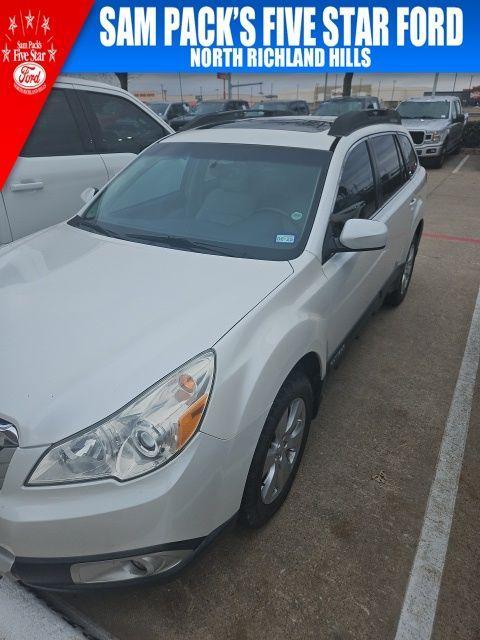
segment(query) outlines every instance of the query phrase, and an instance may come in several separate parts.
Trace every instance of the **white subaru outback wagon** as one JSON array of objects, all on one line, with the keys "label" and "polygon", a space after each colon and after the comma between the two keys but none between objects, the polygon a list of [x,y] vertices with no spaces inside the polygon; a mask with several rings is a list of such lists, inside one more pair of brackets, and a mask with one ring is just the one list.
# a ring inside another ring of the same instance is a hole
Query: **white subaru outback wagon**
[{"label": "white subaru outback wagon", "polygon": [[188,562],[226,525],[236,518],[251,528],[264,524],[285,500],[297,471],[325,377],[361,323],[382,301],[398,306],[407,292],[422,231],[425,171],[420,167],[410,138],[393,111],[347,113],[332,124],[312,116],[211,122],[154,143],[89,201],[75,218],[6,246],[0,253],[0,571],[42,588],[79,588],[172,576]]}]

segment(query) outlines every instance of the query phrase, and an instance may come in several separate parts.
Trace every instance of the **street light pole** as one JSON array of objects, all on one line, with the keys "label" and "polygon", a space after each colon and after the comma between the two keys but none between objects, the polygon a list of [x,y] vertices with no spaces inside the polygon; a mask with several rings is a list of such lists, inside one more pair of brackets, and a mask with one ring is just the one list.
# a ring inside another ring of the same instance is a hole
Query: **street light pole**
[{"label": "street light pole", "polygon": [[436,94],[438,82],[439,77],[439,73],[436,73],[434,77],[434,82],[432,90],[432,96],[435,96]]},{"label": "street light pole", "polygon": [[179,71],[178,76],[179,81],[180,95],[181,101],[183,104],[184,99],[183,98],[183,94],[182,85],[181,74]]},{"label": "street light pole", "polygon": [[327,99],[327,95],[328,81],[328,73],[325,73],[324,93],[324,101],[328,100]]}]

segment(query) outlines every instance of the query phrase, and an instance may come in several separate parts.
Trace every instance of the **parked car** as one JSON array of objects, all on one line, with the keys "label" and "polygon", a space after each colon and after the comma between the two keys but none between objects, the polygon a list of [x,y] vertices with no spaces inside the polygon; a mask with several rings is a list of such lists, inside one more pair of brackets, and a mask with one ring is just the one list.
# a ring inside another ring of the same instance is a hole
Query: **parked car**
[{"label": "parked car", "polygon": [[314,115],[321,116],[324,121],[332,122],[339,116],[348,112],[372,109],[381,109],[381,104],[379,98],[371,96],[352,96],[350,97],[346,97],[334,98],[330,100],[322,102],[314,111]]},{"label": "parked car", "polygon": [[294,100],[280,101],[268,100],[255,103],[254,110],[259,111],[265,110],[270,111],[289,112],[293,115],[309,115],[310,113],[308,103],[304,100]]},{"label": "parked car", "polygon": [[55,85],[1,192],[0,205],[0,246],[71,217],[82,206],[81,193],[89,186],[99,189],[122,168],[147,146],[173,132],[163,120],[130,93],[110,85],[73,78],[60,78]]},{"label": "parked car", "polygon": [[463,132],[466,120],[460,99],[455,96],[434,96],[428,97],[412,98],[400,103],[397,108],[399,114],[405,127],[409,130],[419,157],[430,161],[432,166],[439,168],[443,166],[446,156],[451,153],[456,153],[461,149]]},{"label": "parked car", "polygon": [[189,114],[190,110],[189,106],[183,102],[147,102],[147,106],[152,109],[155,113],[159,115],[168,123],[175,118],[184,116]]},{"label": "parked car", "polygon": [[197,117],[227,111],[235,111],[249,108],[249,104],[247,101],[238,99],[239,100],[234,99],[230,100],[214,101],[200,101],[188,114],[175,118],[170,121],[170,124],[176,132],[181,130],[185,125]]},{"label": "parked car", "polygon": [[425,178],[409,136],[395,112],[348,113],[329,125],[314,117],[244,119],[210,128],[187,131],[153,144],[94,196],[76,217],[0,250],[0,456],[0,572],[9,572],[27,584],[45,588],[83,587],[175,575],[228,524],[239,518],[249,528],[266,523],[285,500],[297,472],[324,381],[361,324],[383,301],[398,306],[407,292],[422,231]]}]

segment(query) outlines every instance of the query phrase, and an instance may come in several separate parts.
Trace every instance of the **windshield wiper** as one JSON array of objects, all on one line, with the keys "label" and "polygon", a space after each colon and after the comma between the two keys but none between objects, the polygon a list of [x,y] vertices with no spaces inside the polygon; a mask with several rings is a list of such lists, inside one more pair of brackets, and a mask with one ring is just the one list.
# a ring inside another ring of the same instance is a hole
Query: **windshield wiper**
[{"label": "windshield wiper", "polygon": [[91,231],[107,236],[121,239],[125,239],[124,235],[117,233],[100,225],[92,220],[87,219],[80,216],[76,216],[68,223],[76,227]]},{"label": "windshield wiper", "polygon": [[134,234],[129,233],[124,236],[129,239],[131,239],[167,247],[183,249],[189,251],[206,252],[219,255],[231,257],[236,254],[220,249],[217,245],[202,241],[185,238],[179,236],[165,235]]}]

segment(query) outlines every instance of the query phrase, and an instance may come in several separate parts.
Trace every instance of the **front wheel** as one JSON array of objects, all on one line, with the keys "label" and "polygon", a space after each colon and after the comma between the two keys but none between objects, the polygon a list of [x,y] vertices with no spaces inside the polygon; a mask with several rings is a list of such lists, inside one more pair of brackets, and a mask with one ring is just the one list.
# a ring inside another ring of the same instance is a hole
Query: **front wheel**
[{"label": "front wheel", "polygon": [[447,152],[447,141],[443,146],[439,155],[431,160],[431,165],[433,168],[437,168],[439,169],[443,167],[446,158]]},{"label": "front wheel", "polygon": [[248,474],[239,515],[240,522],[250,528],[257,528],[265,524],[280,507],[286,498],[296,475],[305,446],[312,416],[313,406],[313,393],[311,383],[302,371],[292,375],[281,388],[272,406],[259,439]]},{"label": "front wheel", "polygon": [[398,306],[404,299],[407,293],[411,281],[419,240],[418,236],[416,235],[409,248],[408,254],[402,270],[401,275],[397,282],[395,288],[385,297],[385,303],[389,306]]}]

